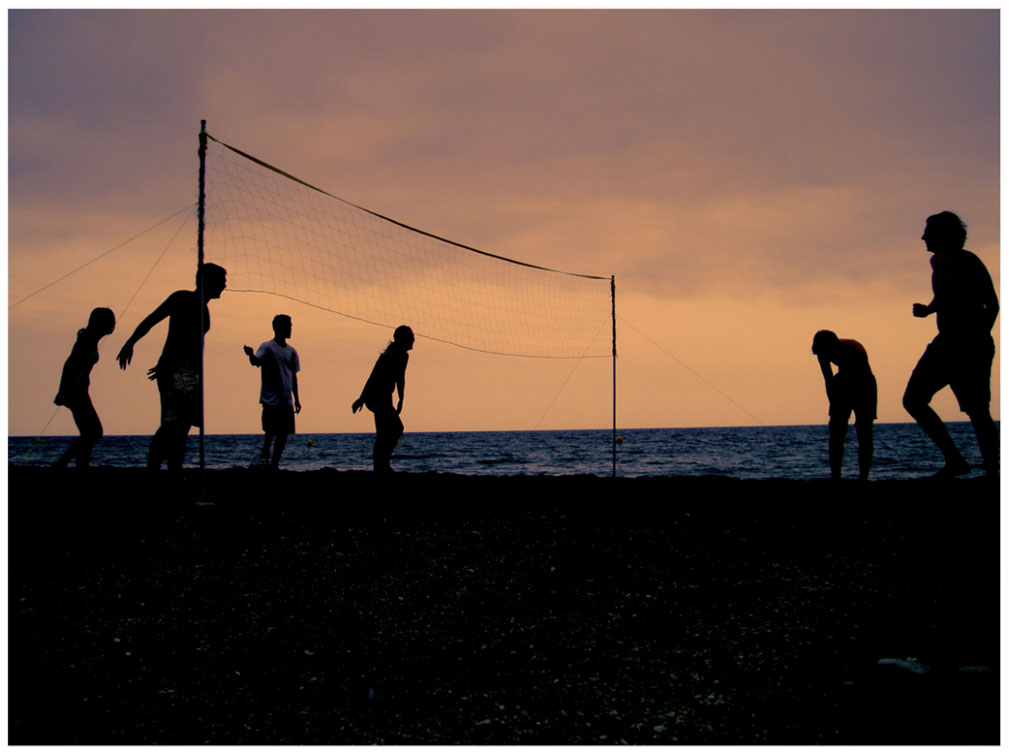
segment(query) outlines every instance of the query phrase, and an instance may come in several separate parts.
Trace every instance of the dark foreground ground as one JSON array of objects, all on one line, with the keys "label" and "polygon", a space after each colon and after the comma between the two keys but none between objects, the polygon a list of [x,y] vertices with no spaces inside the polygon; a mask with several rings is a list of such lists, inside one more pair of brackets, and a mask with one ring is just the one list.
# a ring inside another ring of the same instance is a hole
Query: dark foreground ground
[{"label": "dark foreground ground", "polygon": [[[9,744],[904,744],[999,743],[999,489],[986,479],[857,483],[742,481],[717,478],[465,477],[431,474],[376,480],[366,473],[211,471],[200,485],[138,470],[53,471],[9,468]],[[920,676],[877,664],[880,658],[913,658],[934,668]]]}]

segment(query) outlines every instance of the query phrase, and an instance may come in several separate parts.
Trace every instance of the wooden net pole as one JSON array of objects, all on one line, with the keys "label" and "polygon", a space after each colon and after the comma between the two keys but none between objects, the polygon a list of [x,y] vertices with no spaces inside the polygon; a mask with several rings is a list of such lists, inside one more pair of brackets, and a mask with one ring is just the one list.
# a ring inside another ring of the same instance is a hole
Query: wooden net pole
[{"label": "wooden net pole", "polygon": [[616,419],[616,361],[617,357],[616,344],[616,316],[615,293],[615,279],[612,274],[611,281],[612,323],[612,476],[616,478],[617,472],[617,442]]},{"label": "wooden net pole", "polygon": [[198,151],[199,159],[198,229],[197,241],[198,259],[197,279],[198,283],[198,305],[200,309],[200,319],[199,336],[200,340],[199,357],[200,422],[199,431],[199,463],[202,488],[205,464],[205,448],[204,371],[203,341],[204,337],[205,321],[204,316],[205,310],[203,273],[204,257],[205,199],[205,174],[207,143],[206,120],[201,120],[201,126]]}]

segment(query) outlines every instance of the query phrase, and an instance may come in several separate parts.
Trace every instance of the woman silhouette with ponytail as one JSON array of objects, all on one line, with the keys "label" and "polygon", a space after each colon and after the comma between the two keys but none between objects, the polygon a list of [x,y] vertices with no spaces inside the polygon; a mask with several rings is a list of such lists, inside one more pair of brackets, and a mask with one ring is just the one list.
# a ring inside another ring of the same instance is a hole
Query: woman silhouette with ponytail
[{"label": "woman silhouette with ponytail", "polygon": [[115,328],[115,315],[109,308],[100,307],[92,310],[87,326],[79,330],[76,342],[64,365],[59,390],[54,402],[57,406],[66,406],[71,412],[80,434],[55,463],[57,467],[66,468],[71,458],[76,458],[76,467],[81,468],[89,466],[93,447],[103,435],[103,427],[89,395],[90,375],[92,368],[99,358],[98,343],[105,336],[113,332]]},{"label": "woman silhouette with ponytail", "polygon": [[[393,340],[377,360],[359,398],[355,400],[352,406],[353,413],[357,413],[363,405],[374,413],[376,436],[373,452],[374,471],[381,473],[394,471],[390,464],[393,452],[405,428],[400,417],[403,405],[406,369],[409,357],[408,352],[413,348],[415,337],[410,327],[403,325],[395,330]],[[391,403],[394,386],[398,394],[398,402],[395,409]]]}]

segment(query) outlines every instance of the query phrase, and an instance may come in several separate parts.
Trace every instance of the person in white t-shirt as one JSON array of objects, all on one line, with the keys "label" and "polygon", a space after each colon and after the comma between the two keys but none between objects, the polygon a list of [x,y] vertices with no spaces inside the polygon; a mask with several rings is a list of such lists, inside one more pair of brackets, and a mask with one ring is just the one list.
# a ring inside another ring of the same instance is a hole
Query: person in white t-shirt
[{"label": "person in white t-shirt", "polygon": [[[294,415],[301,412],[297,376],[300,366],[297,352],[286,340],[291,337],[292,321],[288,315],[279,314],[271,321],[275,337],[263,343],[255,353],[249,346],[243,346],[244,353],[248,356],[251,365],[261,368],[261,385],[260,402],[262,406],[262,425],[265,435],[261,456],[262,463],[276,470],[290,434],[295,432]],[[272,442],[274,447],[272,457],[270,451]]]}]

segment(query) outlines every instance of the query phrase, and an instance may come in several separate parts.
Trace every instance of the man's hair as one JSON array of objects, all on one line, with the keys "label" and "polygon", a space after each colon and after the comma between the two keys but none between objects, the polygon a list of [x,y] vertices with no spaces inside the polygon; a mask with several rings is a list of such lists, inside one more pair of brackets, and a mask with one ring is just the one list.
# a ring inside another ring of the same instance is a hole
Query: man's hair
[{"label": "man's hair", "polygon": [[196,279],[199,286],[201,277],[201,274],[205,280],[212,279],[225,280],[227,274],[225,268],[213,263],[204,263],[198,270]]},{"label": "man's hair", "polygon": [[839,338],[834,332],[826,330],[821,330],[816,333],[813,340],[812,349],[812,353],[818,355],[825,352],[839,343]]},{"label": "man's hair", "polygon": [[279,322],[286,322],[291,325],[291,316],[284,314],[278,314],[273,318],[272,323],[272,327],[276,330]]},{"label": "man's hair", "polygon": [[967,226],[958,215],[950,211],[944,211],[927,218],[926,224],[952,245],[963,248],[967,237]]}]

